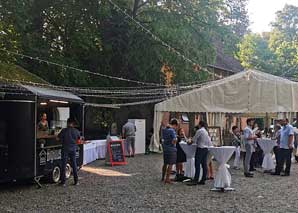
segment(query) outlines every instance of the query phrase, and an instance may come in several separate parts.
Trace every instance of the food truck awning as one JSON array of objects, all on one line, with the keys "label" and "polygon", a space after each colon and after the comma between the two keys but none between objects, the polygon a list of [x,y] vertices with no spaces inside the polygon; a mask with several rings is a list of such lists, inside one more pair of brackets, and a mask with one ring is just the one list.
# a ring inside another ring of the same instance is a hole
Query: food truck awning
[{"label": "food truck awning", "polygon": [[83,103],[84,101],[79,97],[69,92],[56,90],[48,88],[41,87],[37,87],[25,85],[23,85],[21,86],[33,93],[37,96],[42,98],[49,99],[57,100],[62,101],[68,101],[72,102]]}]

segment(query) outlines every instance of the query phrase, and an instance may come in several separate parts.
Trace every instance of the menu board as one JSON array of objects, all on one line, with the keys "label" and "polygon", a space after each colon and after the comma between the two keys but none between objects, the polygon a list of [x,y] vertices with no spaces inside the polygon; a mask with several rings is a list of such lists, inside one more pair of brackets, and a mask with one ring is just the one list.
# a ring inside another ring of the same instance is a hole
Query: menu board
[{"label": "menu board", "polygon": [[125,155],[124,154],[123,142],[122,140],[118,140],[116,141],[110,141],[108,144],[108,148],[110,164],[111,166],[118,165],[125,165],[126,163]]},{"label": "menu board", "polygon": [[221,134],[221,128],[216,126],[212,126],[208,127],[208,128],[211,140],[211,142],[212,142],[214,146],[220,146],[222,145]]}]

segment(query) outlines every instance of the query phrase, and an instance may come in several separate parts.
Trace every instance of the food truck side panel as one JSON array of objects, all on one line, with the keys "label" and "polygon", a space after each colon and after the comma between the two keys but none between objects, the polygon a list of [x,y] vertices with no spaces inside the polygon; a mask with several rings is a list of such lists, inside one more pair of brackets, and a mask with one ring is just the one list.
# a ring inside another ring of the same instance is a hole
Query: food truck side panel
[{"label": "food truck side panel", "polygon": [[1,114],[0,119],[0,166],[0,173],[1,181],[9,181],[19,179],[23,179],[32,178],[34,175],[35,144],[35,103],[32,101],[6,100],[8,101],[0,101],[0,110]]}]

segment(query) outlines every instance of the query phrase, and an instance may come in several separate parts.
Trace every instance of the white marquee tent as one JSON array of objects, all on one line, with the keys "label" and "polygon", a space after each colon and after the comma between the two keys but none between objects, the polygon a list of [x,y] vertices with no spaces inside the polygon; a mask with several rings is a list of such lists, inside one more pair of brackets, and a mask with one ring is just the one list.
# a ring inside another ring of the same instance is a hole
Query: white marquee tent
[{"label": "white marquee tent", "polygon": [[254,70],[248,70],[217,81],[211,82],[210,84],[164,101],[155,105],[154,124],[154,140],[150,147],[154,151],[158,150],[159,146],[159,131],[164,112],[206,112],[209,114],[215,114],[218,116],[213,116],[213,123],[208,125],[214,125],[224,117],[225,113],[280,113],[278,112],[287,113],[298,112],[298,83],[279,77],[258,71]]}]

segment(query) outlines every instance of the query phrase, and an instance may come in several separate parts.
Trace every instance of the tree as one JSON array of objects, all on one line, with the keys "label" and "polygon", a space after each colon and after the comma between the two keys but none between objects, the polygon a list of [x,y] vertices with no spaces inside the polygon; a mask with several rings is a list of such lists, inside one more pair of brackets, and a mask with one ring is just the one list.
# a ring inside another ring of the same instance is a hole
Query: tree
[{"label": "tree", "polygon": [[249,25],[249,20],[247,8],[248,0],[224,0],[224,4],[221,10],[220,22],[222,25],[221,29],[217,36],[217,42],[222,41],[221,47],[222,45],[224,48],[224,52],[229,55],[234,56],[239,51],[238,46],[242,39],[245,34],[249,33],[248,27]]},{"label": "tree", "polygon": [[291,77],[292,76],[298,76],[298,29],[298,7],[286,5],[283,10],[279,11],[276,15],[276,20],[272,24],[273,28],[271,32],[266,33],[261,36],[260,35],[252,34],[245,36],[240,45],[239,44],[240,49],[238,53],[239,58],[244,66],[247,68],[254,68],[264,70],[278,75]]},{"label": "tree", "polygon": [[248,34],[246,35],[245,35],[239,47],[238,57],[241,62],[242,66],[248,69],[256,69],[274,73],[276,73],[278,69],[278,67],[276,67],[276,60],[275,56],[271,51],[268,45],[268,41],[265,36],[262,36],[258,34]]},{"label": "tree", "polygon": [[272,23],[273,29],[269,40],[269,44],[271,51],[273,51],[277,58],[279,64],[281,64],[283,74],[292,75],[298,75],[298,59],[297,61],[298,55],[298,7],[290,5],[286,5],[282,10],[277,12],[275,22]]},{"label": "tree", "polygon": [[[234,48],[239,39],[229,39],[234,37],[233,30],[238,30],[243,25],[236,37],[241,36],[246,27],[245,12],[240,7],[247,1],[235,0],[177,0],[173,1],[169,0],[112,0],[121,8],[160,38],[163,42],[145,32],[135,23],[107,1],[91,0],[87,2],[78,0],[1,0],[0,14],[7,27],[10,23],[19,37],[20,51],[28,55],[55,62],[108,75],[149,82],[163,83],[161,68],[166,64],[174,74],[174,83],[199,80],[207,77],[205,72],[197,72],[199,67],[203,67],[207,64],[212,64],[215,59],[215,48],[212,40],[229,40],[228,44]],[[16,63],[54,84],[84,86],[132,86],[136,85],[93,76],[59,67],[52,66],[27,59],[18,58]],[[187,60],[188,58],[200,66],[196,66]],[[168,47],[165,43],[170,44],[174,49]],[[173,49],[179,51],[178,55]]]},{"label": "tree", "polygon": [[16,32],[15,27],[12,20],[7,19],[7,15],[6,17],[7,12],[6,8],[2,2],[0,4],[0,62],[10,63],[15,62],[15,57],[12,55],[2,50],[17,51],[19,48],[19,40],[20,38],[18,33]]}]

